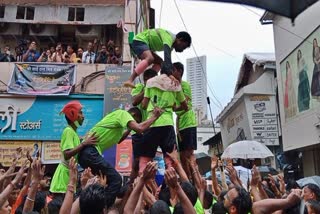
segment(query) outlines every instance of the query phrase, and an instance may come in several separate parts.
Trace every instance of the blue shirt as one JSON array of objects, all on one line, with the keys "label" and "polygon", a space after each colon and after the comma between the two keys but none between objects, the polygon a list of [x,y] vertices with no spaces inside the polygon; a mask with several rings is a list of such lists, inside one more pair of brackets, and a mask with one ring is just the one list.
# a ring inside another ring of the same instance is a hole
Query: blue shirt
[{"label": "blue shirt", "polygon": [[37,51],[29,51],[27,58],[25,61],[26,62],[37,62],[38,58],[40,57],[40,53]]}]

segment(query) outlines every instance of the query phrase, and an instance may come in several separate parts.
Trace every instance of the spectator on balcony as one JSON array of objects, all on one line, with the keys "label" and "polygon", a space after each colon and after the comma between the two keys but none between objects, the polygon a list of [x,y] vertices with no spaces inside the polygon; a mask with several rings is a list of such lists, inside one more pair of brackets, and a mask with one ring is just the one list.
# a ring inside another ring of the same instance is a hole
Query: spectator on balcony
[{"label": "spectator on balcony", "polygon": [[87,47],[87,51],[84,52],[82,56],[82,63],[91,64],[93,64],[95,61],[95,57],[96,57],[94,52],[93,51],[93,43],[91,42],[89,42]]},{"label": "spectator on balcony", "polygon": [[83,52],[84,52],[82,47],[79,47],[77,51],[76,56],[77,56],[75,60],[76,62],[77,63],[81,63],[82,61]]},{"label": "spectator on balcony", "polygon": [[10,51],[10,47],[9,46],[5,46],[4,48],[4,52],[0,54],[0,62],[14,62],[15,60],[14,56],[12,55]]},{"label": "spectator on balcony", "polygon": [[67,51],[64,54],[64,62],[67,63],[76,63],[77,61],[76,57],[77,58],[75,51],[74,53],[74,47],[72,45],[68,45],[67,47]]},{"label": "spectator on balcony", "polygon": [[50,50],[48,49],[49,50],[45,50],[41,55],[37,61],[38,62],[52,62],[52,55]]},{"label": "spectator on balcony", "polygon": [[58,63],[64,62],[64,57],[62,48],[62,44],[60,43],[58,43],[56,47],[56,51],[53,53],[52,57],[52,61],[55,62],[60,62]]},{"label": "spectator on balcony", "polygon": [[28,49],[23,55],[22,61],[25,62],[37,62],[37,61],[40,56],[39,50],[38,52],[37,49],[37,45],[35,41],[32,41],[30,44]]},{"label": "spectator on balcony", "polygon": [[23,57],[23,52],[21,48],[21,46],[20,48],[19,46],[15,48],[16,57],[16,61],[18,62],[22,62],[23,60],[22,61]]},{"label": "spectator on balcony", "polygon": [[111,57],[110,62],[112,64],[122,65],[123,63],[123,61],[120,48],[116,46],[114,50],[114,55]]},{"label": "spectator on balcony", "polygon": [[108,54],[107,50],[106,45],[102,45],[101,48],[101,49],[102,50],[98,51],[98,55],[96,61],[96,63],[99,63],[104,64],[108,63]]}]

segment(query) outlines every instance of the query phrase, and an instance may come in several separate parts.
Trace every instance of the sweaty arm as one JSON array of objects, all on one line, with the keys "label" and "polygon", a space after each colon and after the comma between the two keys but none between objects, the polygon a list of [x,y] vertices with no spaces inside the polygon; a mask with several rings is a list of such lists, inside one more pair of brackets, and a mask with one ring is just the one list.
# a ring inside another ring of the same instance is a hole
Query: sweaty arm
[{"label": "sweaty arm", "polygon": [[158,117],[157,117],[153,115],[153,116],[148,119],[145,121],[141,123],[137,123],[137,122],[133,120],[128,122],[128,128],[135,131],[136,132],[140,134],[142,133],[149,128]]},{"label": "sweaty arm", "polygon": [[161,72],[162,74],[166,74],[168,76],[172,75],[173,69],[173,67],[171,57],[171,48],[166,44],[164,44],[164,62],[162,64]]},{"label": "sweaty arm", "polygon": [[144,91],[143,89],[140,93],[132,97],[132,105],[135,106],[139,105],[142,101],[144,97]]}]

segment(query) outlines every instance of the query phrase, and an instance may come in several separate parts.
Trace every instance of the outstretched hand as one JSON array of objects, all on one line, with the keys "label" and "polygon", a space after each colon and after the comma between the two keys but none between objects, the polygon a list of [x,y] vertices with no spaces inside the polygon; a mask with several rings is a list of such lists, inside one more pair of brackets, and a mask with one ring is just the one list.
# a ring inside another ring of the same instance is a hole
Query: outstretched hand
[{"label": "outstretched hand", "polygon": [[143,180],[146,181],[152,178],[154,178],[157,170],[157,162],[148,162],[143,172],[142,177]]}]

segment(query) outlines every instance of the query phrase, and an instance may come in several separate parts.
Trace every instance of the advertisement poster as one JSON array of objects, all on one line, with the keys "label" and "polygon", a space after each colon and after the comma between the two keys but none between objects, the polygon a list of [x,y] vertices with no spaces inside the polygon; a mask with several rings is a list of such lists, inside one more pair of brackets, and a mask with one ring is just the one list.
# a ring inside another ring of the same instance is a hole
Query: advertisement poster
[{"label": "advertisement poster", "polygon": [[117,109],[121,109],[126,110],[130,109],[131,105],[131,91],[132,89],[127,87],[123,87],[123,83],[127,80],[128,80],[131,74],[131,68],[128,66],[118,66],[116,67],[108,67],[106,68],[105,77],[105,83],[104,112],[105,114],[113,111]]},{"label": "advertisement poster", "polygon": [[36,157],[38,152],[41,152],[41,142],[35,141],[20,141],[22,142],[16,141],[3,141],[1,142],[0,143],[0,162],[3,166],[7,167],[11,166],[13,158],[17,148],[21,147],[22,149],[23,159],[19,160],[17,166],[21,166],[22,162],[23,161],[27,159],[25,157],[28,150],[31,157]]},{"label": "advertisement poster", "polygon": [[119,144],[116,145],[116,162],[115,169],[119,172],[130,172],[132,168],[133,154],[132,145],[132,141],[131,139],[127,139],[125,140]]},{"label": "advertisement poster", "polygon": [[42,152],[41,159],[44,164],[53,164],[60,163],[61,157],[60,142],[44,142],[42,146]]},{"label": "advertisement poster", "polygon": [[[104,115],[113,111],[119,109],[127,110],[131,108],[131,90],[133,89],[127,87],[123,87],[123,83],[128,80],[131,74],[131,66],[107,66],[105,73],[105,82],[104,105]],[[103,154],[104,158],[112,165],[121,171],[124,169],[119,169],[116,160],[116,154],[119,154],[125,150],[120,151],[115,145],[107,150]],[[120,148],[124,148],[121,145]],[[131,159],[130,162],[131,165]]]},{"label": "advertisement poster", "polygon": [[320,28],[318,27],[315,31],[308,36],[303,42],[280,63],[281,75],[281,82],[283,94],[282,95],[286,121],[312,109],[319,108],[320,104],[320,48],[319,44],[320,40]]},{"label": "advertisement poster", "polygon": [[75,83],[76,74],[75,70],[76,66],[71,64],[60,64],[38,63],[16,63],[13,70],[12,75],[8,84],[7,91],[9,93],[15,94],[30,95],[61,95],[68,96],[72,88]]}]

